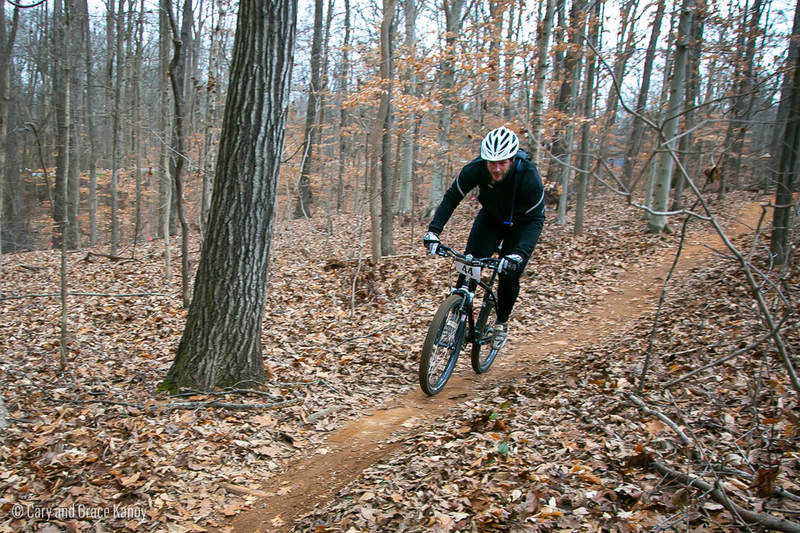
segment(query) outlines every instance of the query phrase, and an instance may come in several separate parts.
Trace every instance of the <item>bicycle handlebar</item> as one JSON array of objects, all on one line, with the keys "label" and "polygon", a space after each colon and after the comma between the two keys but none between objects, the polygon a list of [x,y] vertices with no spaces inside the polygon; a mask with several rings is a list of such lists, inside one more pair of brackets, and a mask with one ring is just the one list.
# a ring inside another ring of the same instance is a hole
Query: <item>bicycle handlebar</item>
[{"label": "bicycle handlebar", "polygon": [[449,247],[439,242],[435,254],[444,257],[453,257],[466,264],[471,266],[484,267],[492,269],[497,269],[502,258],[493,257],[479,258],[475,258],[470,255],[464,255]]}]

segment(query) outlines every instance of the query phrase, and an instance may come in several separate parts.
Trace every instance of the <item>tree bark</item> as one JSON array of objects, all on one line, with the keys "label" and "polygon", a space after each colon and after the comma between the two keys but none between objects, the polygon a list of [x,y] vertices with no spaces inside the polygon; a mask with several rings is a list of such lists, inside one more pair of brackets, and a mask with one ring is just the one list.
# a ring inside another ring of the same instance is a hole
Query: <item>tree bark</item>
[{"label": "tree bark", "polygon": [[790,61],[782,86],[781,101],[786,101],[786,123],[783,127],[783,141],[777,155],[779,163],[775,178],[777,185],[772,225],[770,247],[776,263],[782,265],[789,259],[792,215],[796,207],[792,194],[794,185],[793,178],[800,161],[800,0],[798,0],[795,12],[792,34],[787,55]]},{"label": "tree bark", "polygon": [[266,7],[261,0],[241,0],[227,98],[222,127],[214,187],[207,231],[198,267],[193,298],[176,358],[161,387],[173,391],[183,387],[210,390],[214,388],[263,382],[265,375],[261,354],[261,332],[280,159],[283,148],[295,38],[297,7],[293,0],[268,0]]},{"label": "tree bark", "polygon": [[[658,0],[654,17],[649,41],[645,56],[640,87],[635,110],[640,115],[644,113],[647,107],[647,102],[651,79],[654,60],[665,8],[665,0]],[[644,130],[644,122],[634,116],[623,169],[623,182],[629,190],[633,185],[633,173],[641,148]]]},{"label": "tree bark", "polygon": [[298,191],[294,211],[294,218],[311,217],[311,205],[313,201],[310,178],[311,169],[314,164],[314,151],[318,138],[318,131],[317,118],[319,111],[319,103],[321,88],[321,71],[323,12],[323,0],[314,0],[315,12],[312,44],[310,62],[310,69],[311,73],[306,112],[304,139],[302,150],[301,168],[298,184]]},{"label": "tree bark", "polygon": [[438,124],[436,138],[437,149],[433,164],[430,192],[426,216],[432,214],[438,205],[444,193],[444,187],[448,167],[452,110],[455,104],[455,59],[457,38],[461,28],[462,20],[462,11],[466,0],[448,0],[443,3],[446,27],[444,48],[441,52],[439,89],[440,95],[440,109],[438,113]]},{"label": "tree bark", "polygon": [[[582,233],[584,221],[584,209],[591,169],[590,143],[591,139],[591,121],[593,117],[594,85],[596,58],[595,53],[587,47],[587,66],[584,81],[583,95],[584,99],[583,105],[584,121],[581,127],[580,159],[577,166],[581,170],[578,180],[575,219],[573,233],[577,235]],[[597,49],[602,4],[598,0],[595,4],[595,10],[593,18],[588,23],[588,40],[593,49]]]},{"label": "tree bark", "polygon": [[[184,161],[186,157],[184,124],[185,116],[185,104],[183,87],[185,82],[186,57],[186,51],[183,43],[187,42],[191,25],[192,9],[191,0],[184,0],[180,33],[174,20],[171,5],[169,7],[170,25],[172,29],[174,45],[173,56],[169,66],[168,72],[171,83],[174,107],[174,119],[172,139],[172,149],[170,153],[170,171],[174,185],[175,199],[179,221],[181,226],[181,248],[182,298],[184,307],[189,307],[190,301],[189,228],[187,218],[185,213],[183,171]],[[166,4],[171,4],[170,0]]]},{"label": "tree bark", "polygon": [[[2,264],[3,242],[10,235],[7,229],[10,225],[6,218],[11,210],[6,210],[6,188],[9,180],[10,170],[6,168],[9,161],[7,135],[9,122],[10,78],[11,74],[10,69],[12,53],[18,22],[19,8],[15,7],[10,32],[7,28],[5,13],[5,0],[0,0],[0,275],[2,275]],[[20,221],[16,220],[14,224],[19,225]],[[20,194],[13,191],[9,194]],[[12,213],[16,217],[17,213]]]},{"label": "tree bark", "polygon": [[723,198],[728,187],[738,188],[740,184],[740,176],[744,138],[748,129],[753,100],[754,72],[754,59],[757,35],[762,5],[761,0],[753,0],[752,7],[744,10],[738,45],[737,61],[734,70],[734,97],[732,103],[732,116],[727,128],[724,149],[719,165],[721,182],[718,194],[719,199]]},{"label": "tree bark", "polygon": [[[412,193],[413,160],[415,155],[415,146],[414,142],[416,121],[416,114],[412,108],[403,121],[405,127],[401,127],[401,132],[399,136],[399,146],[400,152],[398,212],[404,214],[411,213]],[[404,0],[405,26],[405,40],[404,45],[407,56],[407,65],[404,74],[405,94],[415,98],[417,91],[417,78],[415,72],[416,44],[416,31],[415,27],[418,12],[417,0]]]},{"label": "tree bark", "polygon": [[534,98],[532,113],[530,150],[532,161],[538,165],[542,141],[543,116],[546,94],[546,87],[547,65],[549,53],[549,44],[554,14],[554,0],[545,0],[545,13],[539,24],[536,44],[537,50],[536,65],[534,75],[535,79],[533,92]]},{"label": "tree bark", "polygon": [[383,0],[384,6],[384,19],[381,29],[381,58],[380,73],[381,81],[384,87],[378,117],[381,139],[381,230],[380,235],[382,256],[394,255],[393,234],[393,218],[392,153],[391,137],[392,117],[391,106],[392,96],[393,58],[394,12],[395,0]]},{"label": "tree bark", "polygon": [[668,210],[670,189],[674,165],[673,155],[669,151],[674,151],[678,145],[675,139],[684,101],[684,94],[685,77],[689,46],[689,39],[694,6],[694,0],[684,0],[681,8],[678,35],[676,42],[676,50],[670,87],[670,95],[664,123],[662,128],[663,136],[661,140],[662,150],[658,155],[658,173],[654,188],[653,210],[658,214],[650,214],[647,231],[657,233],[668,230],[666,211]]},{"label": "tree bark", "polygon": [[[350,27],[351,13],[349,0],[344,0],[345,7],[344,24],[344,35],[342,47],[342,53],[340,79],[339,87],[340,111],[338,130],[339,145],[338,146],[338,162],[336,196],[336,203],[337,213],[342,211],[344,207],[344,182],[345,162],[347,150],[347,140],[345,136],[346,130],[348,113],[343,103],[348,87],[349,65]],[[354,191],[357,190],[357,178],[355,178]]]}]

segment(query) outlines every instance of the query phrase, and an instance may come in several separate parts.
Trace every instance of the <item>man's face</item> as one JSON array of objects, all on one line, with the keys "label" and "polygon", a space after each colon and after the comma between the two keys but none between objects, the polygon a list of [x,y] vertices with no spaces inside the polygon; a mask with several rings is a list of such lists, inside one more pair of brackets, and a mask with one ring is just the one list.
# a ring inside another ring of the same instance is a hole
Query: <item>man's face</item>
[{"label": "man's face", "polygon": [[512,160],[510,159],[507,159],[499,161],[487,161],[486,163],[493,180],[496,182],[498,182],[502,180],[511,168]]}]

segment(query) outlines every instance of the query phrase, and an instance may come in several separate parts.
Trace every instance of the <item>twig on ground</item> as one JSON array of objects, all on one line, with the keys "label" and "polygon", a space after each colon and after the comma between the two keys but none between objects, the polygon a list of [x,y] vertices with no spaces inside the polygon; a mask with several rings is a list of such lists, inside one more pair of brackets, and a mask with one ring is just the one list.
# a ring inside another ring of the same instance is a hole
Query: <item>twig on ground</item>
[{"label": "twig on ground", "polygon": [[260,490],[233,484],[226,482],[219,482],[218,485],[230,492],[239,495],[245,496],[249,495],[251,496],[255,496],[259,498],[264,498],[272,496],[272,494]]},{"label": "twig on ground", "polygon": [[680,259],[686,239],[689,217],[686,217],[683,222],[679,243],[672,264],[663,284],[656,313],[648,342],[648,348],[645,357],[642,370],[637,388],[637,393],[641,393],[644,387],[649,367],[655,340],[656,333],[660,322],[660,318],[668,290],[670,282]]},{"label": "twig on ground", "polygon": [[299,398],[284,401],[269,403],[258,403],[254,404],[223,402],[216,400],[180,402],[174,402],[157,405],[148,405],[132,403],[120,401],[98,399],[93,400],[61,399],[50,396],[50,399],[55,402],[82,405],[94,404],[115,405],[133,408],[147,412],[168,411],[179,409],[188,409],[217,408],[240,410],[269,410],[299,404],[304,401]]},{"label": "twig on ground", "polygon": [[371,337],[394,327],[394,324],[389,324],[389,325],[369,333],[363,335],[357,336],[350,338],[344,340],[335,345],[334,348],[338,347],[342,345],[359,339]]},{"label": "twig on ground", "polygon": [[675,470],[656,461],[650,461],[649,466],[658,472],[690,487],[695,488],[706,493],[715,501],[724,507],[735,516],[740,517],[750,525],[757,525],[770,530],[792,533],[800,533],[800,524],[792,521],[770,515],[755,512],[744,508],[730,500],[726,492],[720,484],[711,484],[701,479]]},{"label": "twig on ground", "polygon": [[[152,293],[148,292],[134,293],[102,293],[80,292],[70,291],[66,294],[70,296],[101,297],[116,298],[143,297],[155,296],[160,297],[173,297],[176,295],[164,293]],[[38,294],[13,295],[0,297],[0,301],[7,300],[34,298],[60,297],[60,293],[42,293]]]},{"label": "twig on ground", "polygon": [[[682,376],[671,381],[664,385],[665,388],[669,388],[680,383],[701,372],[721,364],[753,349],[772,337],[774,333],[771,330],[751,344],[735,351],[714,361],[687,373]],[[785,318],[776,326],[780,328],[785,320]]]},{"label": "twig on ground", "polygon": [[643,400],[642,400],[632,393],[628,395],[629,400],[633,403],[644,413],[651,416],[655,416],[671,428],[676,433],[686,446],[694,446],[693,441],[668,417],[662,413],[653,410],[646,405]]},{"label": "twig on ground", "polygon": [[252,404],[222,402],[214,400],[208,401],[182,402],[175,402],[157,406],[156,409],[164,410],[187,409],[200,409],[210,407],[229,409],[256,410],[266,410],[279,408],[299,404],[304,400],[297,398],[294,399],[281,402]]}]

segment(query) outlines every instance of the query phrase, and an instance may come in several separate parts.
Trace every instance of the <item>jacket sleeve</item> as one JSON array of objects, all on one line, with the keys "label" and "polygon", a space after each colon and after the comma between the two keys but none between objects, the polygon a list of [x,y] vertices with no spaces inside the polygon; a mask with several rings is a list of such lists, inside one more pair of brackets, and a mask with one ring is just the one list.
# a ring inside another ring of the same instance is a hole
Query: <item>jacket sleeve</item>
[{"label": "jacket sleeve", "polygon": [[440,234],[456,208],[470,190],[476,186],[476,180],[463,169],[445,193],[443,198],[436,210],[432,220],[427,230],[439,234]]},{"label": "jacket sleeve", "polygon": [[523,256],[526,260],[530,258],[541,234],[545,217],[543,208],[532,219],[524,223],[523,233],[517,245],[513,251]]},{"label": "jacket sleeve", "polygon": [[523,255],[526,259],[530,258],[542,231],[545,218],[544,191],[542,181],[535,166],[531,165],[531,169],[533,173],[529,182],[532,189],[532,198],[539,200],[529,209],[528,219],[524,224],[523,232],[519,242],[514,251]]}]

